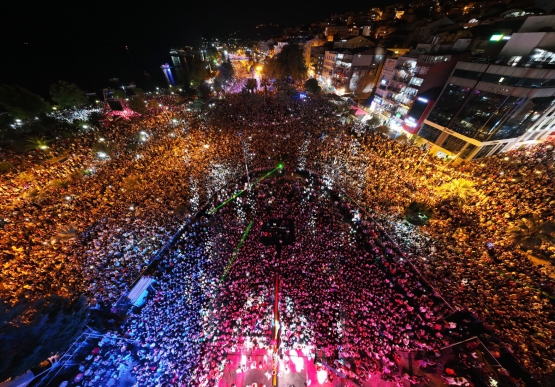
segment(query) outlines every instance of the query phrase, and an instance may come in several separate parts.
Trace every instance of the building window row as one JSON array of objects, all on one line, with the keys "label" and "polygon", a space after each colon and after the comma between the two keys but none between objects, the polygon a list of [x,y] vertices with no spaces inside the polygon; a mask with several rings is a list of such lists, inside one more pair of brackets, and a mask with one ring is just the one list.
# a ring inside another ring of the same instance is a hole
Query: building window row
[{"label": "building window row", "polygon": [[542,88],[555,87],[555,79],[542,79],[506,76],[495,74],[478,72],[469,70],[455,69],[452,75],[455,77],[473,80],[479,80],[485,82],[508,86],[531,88]]},{"label": "building window row", "polygon": [[487,145],[482,147],[473,158],[474,159],[478,159],[486,157],[496,145],[497,144],[492,144],[494,145]]},{"label": "building window row", "polygon": [[449,135],[440,146],[445,149],[453,153],[457,153],[461,151],[464,146],[466,145],[466,141],[452,135]]},{"label": "building window row", "polygon": [[533,127],[543,112],[555,101],[555,97],[541,97],[529,99],[503,95],[491,92],[476,89],[472,90],[451,84],[447,86],[427,119],[441,126],[446,127],[469,138],[476,139],[480,141],[492,141],[518,137],[525,133],[529,128]]},{"label": "building window row", "polygon": [[418,133],[418,135],[433,143],[435,143],[439,137],[442,133],[442,131],[438,129],[427,124],[424,124],[421,128]]}]

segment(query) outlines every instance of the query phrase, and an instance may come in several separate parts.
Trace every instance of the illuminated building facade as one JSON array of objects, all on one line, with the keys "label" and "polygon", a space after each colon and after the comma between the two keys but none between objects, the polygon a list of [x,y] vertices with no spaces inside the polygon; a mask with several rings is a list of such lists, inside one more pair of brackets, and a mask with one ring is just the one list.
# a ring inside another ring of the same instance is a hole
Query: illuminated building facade
[{"label": "illuminated building facade", "polygon": [[360,47],[355,49],[342,49],[325,51],[322,73],[322,81],[329,87],[334,90],[339,94],[346,94],[355,93],[355,98],[359,95],[369,94],[376,82],[388,54],[387,49],[380,47]]},{"label": "illuminated building facade", "polygon": [[454,67],[461,58],[467,58],[468,54],[464,53],[440,54],[426,54],[414,56],[403,56],[387,59],[381,75],[371,109],[381,115],[389,124],[391,128],[398,131],[404,130],[411,134],[417,133],[419,127],[420,117],[415,117],[408,119],[408,114],[416,102],[426,103],[426,107],[418,105],[418,109],[428,109],[428,103],[435,98],[421,97],[421,94],[444,85]]},{"label": "illuminated building facade", "polygon": [[[491,62],[484,58],[475,57],[457,64],[432,111],[424,122],[418,133],[434,146],[432,151],[454,156],[461,160],[478,159],[542,141],[555,133],[555,52],[552,47],[555,40],[555,32],[538,32],[528,27],[546,21],[540,17],[530,17],[516,34],[505,35],[500,33],[491,35],[489,51],[496,49],[497,54]],[[552,19],[553,14],[546,17]]]}]

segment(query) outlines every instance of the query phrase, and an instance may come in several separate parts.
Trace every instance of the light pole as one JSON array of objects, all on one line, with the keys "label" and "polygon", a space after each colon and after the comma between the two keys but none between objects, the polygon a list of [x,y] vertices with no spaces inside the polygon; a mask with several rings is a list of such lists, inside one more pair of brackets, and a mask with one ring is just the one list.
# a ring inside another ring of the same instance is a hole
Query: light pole
[{"label": "light pole", "polygon": [[246,152],[242,138],[242,132],[238,132],[239,139],[241,143],[244,156],[245,165],[246,171],[247,181],[249,186],[250,186],[250,182],[249,173],[248,169]]}]

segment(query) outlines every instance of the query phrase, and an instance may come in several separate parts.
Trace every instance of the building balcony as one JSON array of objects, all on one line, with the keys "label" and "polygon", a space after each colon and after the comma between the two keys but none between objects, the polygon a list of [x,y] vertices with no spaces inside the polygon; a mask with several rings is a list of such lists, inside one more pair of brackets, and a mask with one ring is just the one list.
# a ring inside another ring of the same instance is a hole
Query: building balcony
[{"label": "building balcony", "polygon": [[393,77],[393,80],[400,83],[407,84],[410,82],[411,78],[412,77],[405,77],[397,76],[397,75]]}]

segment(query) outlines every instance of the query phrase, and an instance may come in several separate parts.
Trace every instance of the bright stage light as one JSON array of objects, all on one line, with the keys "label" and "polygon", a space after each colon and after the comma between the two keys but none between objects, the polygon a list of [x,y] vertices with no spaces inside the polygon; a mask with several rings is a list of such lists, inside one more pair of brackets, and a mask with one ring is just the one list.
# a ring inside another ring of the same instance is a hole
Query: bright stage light
[{"label": "bright stage light", "polygon": [[317,372],[317,379],[319,384],[324,384],[327,378],[327,371],[323,369],[318,371]]}]

